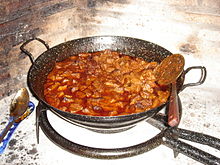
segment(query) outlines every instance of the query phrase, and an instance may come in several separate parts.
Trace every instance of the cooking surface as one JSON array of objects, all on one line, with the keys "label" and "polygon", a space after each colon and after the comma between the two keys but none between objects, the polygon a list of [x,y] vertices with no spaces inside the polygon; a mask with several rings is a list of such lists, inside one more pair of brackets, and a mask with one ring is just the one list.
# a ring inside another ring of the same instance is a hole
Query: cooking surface
[{"label": "cooking surface", "polygon": [[[74,155],[60,148],[54,144],[40,131],[40,142],[38,145],[36,141],[35,122],[35,112],[28,119],[23,121],[18,128],[4,154],[0,156],[0,164],[27,164],[46,165],[53,164],[57,165],[64,164],[69,164],[75,162],[79,162],[82,164],[126,164],[132,164],[136,163],[140,164],[144,164],[148,163],[157,164],[161,163],[166,164],[201,164],[181,154],[176,158],[173,157],[173,151],[165,146],[161,146],[146,153],[129,158],[114,160],[102,160],[92,159]],[[194,131],[200,132],[211,135],[220,138],[220,124],[219,120],[220,116],[220,96],[219,98],[220,89],[218,83],[218,77],[215,76],[219,70],[212,66],[217,66],[217,62],[204,60],[204,61],[189,57],[186,56],[186,67],[191,66],[202,65],[206,66],[208,73],[208,77],[203,85],[196,87],[187,88],[181,92],[180,97],[182,102],[183,114],[179,127]],[[110,148],[119,147],[130,146],[144,141],[155,135],[160,131],[145,122],[140,123],[135,127],[125,132],[113,134],[101,134],[92,132],[88,130],[77,127],[66,122],[51,113],[48,113],[49,119],[53,127],[67,138],[81,144],[96,147]],[[12,95],[0,101],[0,112],[1,130],[3,129],[8,118],[9,113],[8,108],[13,95]],[[220,152],[208,147],[189,142],[189,143],[206,151],[220,158]],[[198,79],[198,72],[195,71],[186,75],[186,82],[193,82]],[[37,101],[31,96],[31,100],[37,104]]]}]

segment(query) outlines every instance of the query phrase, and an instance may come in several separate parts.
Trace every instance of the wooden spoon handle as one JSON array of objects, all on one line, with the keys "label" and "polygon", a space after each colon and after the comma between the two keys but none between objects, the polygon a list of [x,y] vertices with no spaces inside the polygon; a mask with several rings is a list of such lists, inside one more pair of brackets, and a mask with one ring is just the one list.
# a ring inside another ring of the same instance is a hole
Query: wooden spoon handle
[{"label": "wooden spoon handle", "polygon": [[179,110],[178,99],[177,95],[176,82],[173,82],[172,85],[171,93],[170,98],[170,100],[168,112],[168,124],[172,127],[176,126],[178,125],[180,121],[179,116]]}]

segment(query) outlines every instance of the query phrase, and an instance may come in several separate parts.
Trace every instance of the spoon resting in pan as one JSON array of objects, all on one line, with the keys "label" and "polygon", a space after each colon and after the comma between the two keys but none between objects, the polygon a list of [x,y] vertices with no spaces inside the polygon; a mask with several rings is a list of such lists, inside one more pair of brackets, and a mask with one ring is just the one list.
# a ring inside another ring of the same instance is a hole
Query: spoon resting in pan
[{"label": "spoon resting in pan", "polygon": [[169,102],[168,115],[168,126],[169,124],[172,128],[173,127],[178,125],[180,120],[179,117],[179,110],[177,94],[176,83],[177,78],[178,78],[183,71],[185,63],[184,57],[182,55],[178,54],[174,54],[172,55],[167,57],[161,62],[157,68],[156,68],[154,73],[158,83],[161,85],[165,85],[172,84],[171,89],[171,93]]}]

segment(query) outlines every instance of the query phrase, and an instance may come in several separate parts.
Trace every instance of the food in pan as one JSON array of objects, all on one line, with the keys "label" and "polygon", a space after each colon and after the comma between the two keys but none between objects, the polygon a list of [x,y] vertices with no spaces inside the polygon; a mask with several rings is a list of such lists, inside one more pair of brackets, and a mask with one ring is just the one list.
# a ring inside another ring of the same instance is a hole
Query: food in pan
[{"label": "food in pan", "polygon": [[158,66],[158,62],[148,62],[138,57],[133,57],[122,54],[116,51],[105,50],[103,51],[88,53],[81,53],[77,55],[74,55],[62,61],[56,63],[54,68],[48,75],[44,87],[44,95],[47,102],[52,106],[61,110],[77,114],[97,116],[110,116],[127,115],[146,111],[159,106],[167,101],[170,94],[170,90],[168,85],[164,86],[157,84],[154,74],[154,69]]}]

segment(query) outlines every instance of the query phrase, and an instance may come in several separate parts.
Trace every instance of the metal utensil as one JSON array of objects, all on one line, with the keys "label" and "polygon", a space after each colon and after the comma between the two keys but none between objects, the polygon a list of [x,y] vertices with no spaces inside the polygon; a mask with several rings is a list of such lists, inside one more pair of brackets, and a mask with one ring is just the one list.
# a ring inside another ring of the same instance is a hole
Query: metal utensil
[{"label": "metal utensil", "polygon": [[10,108],[10,116],[9,121],[6,127],[2,132],[0,135],[0,144],[3,141],[4,137],[5,137],[12,126],[16,121],[19,122],[19,120],[23,120],[22,119],[23,114],[27,111],[28,107],[29,100],[29,96],[28,92],[26,88],[21,88],[17,93],[11,103]]},{"label": "metal utensil", "polygon": [[[12,136],[15,131],[22,121],[26,118],[34,111],[35,107],[34,103],[30,101],[28,104],[28,110],[19,118],[18,118],[10,129],[8,133],[7,132],[7,136],[3,139],[2,143],[0,143],[0,154],[3,154],[5,149],[7,148],[8,143],[9,143]],[[0,135],[1,137],[1,133]]]},{"label": "metal utensil", "polygon": [[169,106],[168,117],[168,124],[172,127],[176,126],[178,125],[180,120],[179,117],[179,109],[177,97],[176,80],[179,77],[183,70],[185,63],[184,57],[182,55],[178,54],[173,54],[173,55],[166,57],[159,65],[155,70],[154,74],[159,84],[164,85],[172,84],[171,91]]}]

